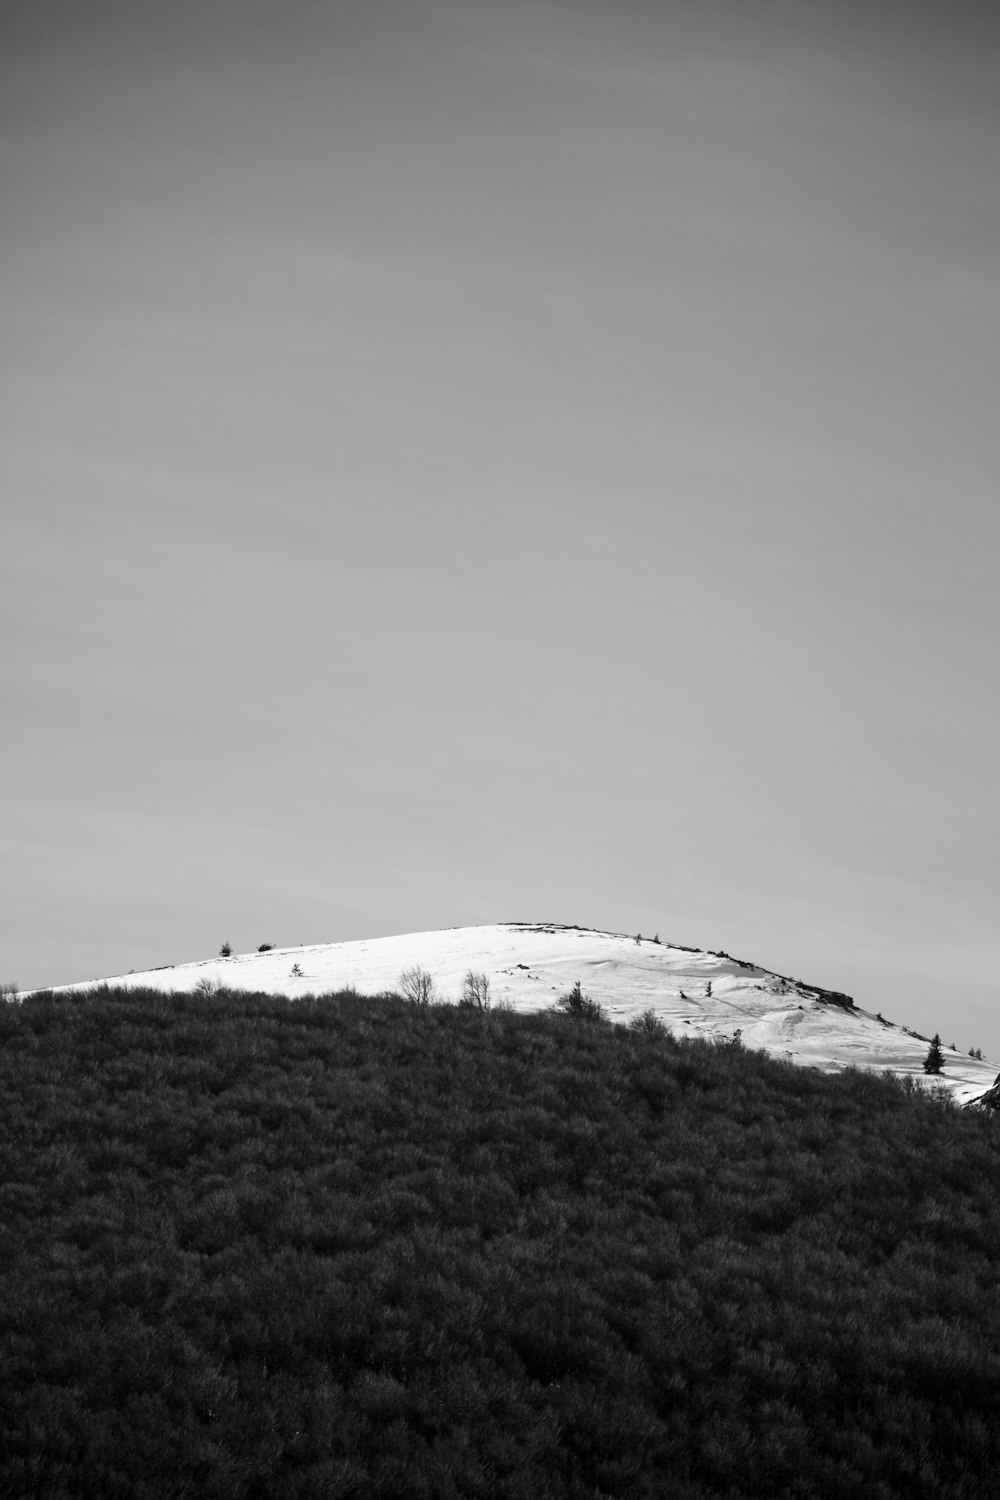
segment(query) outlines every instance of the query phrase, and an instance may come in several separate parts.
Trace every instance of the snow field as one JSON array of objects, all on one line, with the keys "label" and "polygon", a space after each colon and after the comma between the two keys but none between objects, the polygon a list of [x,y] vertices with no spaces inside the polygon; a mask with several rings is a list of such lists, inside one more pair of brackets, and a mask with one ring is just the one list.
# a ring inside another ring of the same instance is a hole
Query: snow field
[{"label": "snow field", "polygon": [[[469,970],[488,976],[492,1001],[525,1012],[547,1009],[576,982],[620,1024],[650,1009],[676,1034],[731,1041],[739,1034],[743,1045],[829,1072],[851,1065],[927,1080],[922,1067],[929,1041],[859,1009],[850,1010],[825,998],[815,988],[721,954],[695,951],[647,939],[554,924],[506,923],[238,954],[110,978],[105,983],[128,988],[150,987],[169,992],[191,992],[203,986],[286,994],[291,998],[350,988],[369,995],[397,989],[402,971],[416,966],[432,976],[438,1001],[457,1002]],[[930,1081],[965,1103],[991,1088],[998,1071],[996,1064],[951,1051],[946,1044],[944,1073]],[[92,983],[61,987],[62,991],[86,991]]]}]

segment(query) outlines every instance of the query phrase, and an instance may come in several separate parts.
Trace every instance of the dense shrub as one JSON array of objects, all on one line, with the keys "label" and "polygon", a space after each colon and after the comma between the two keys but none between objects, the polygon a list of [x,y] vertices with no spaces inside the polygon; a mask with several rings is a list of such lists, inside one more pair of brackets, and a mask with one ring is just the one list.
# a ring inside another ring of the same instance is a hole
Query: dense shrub
[{"label": "dense shrub", "polygon": [[656,1013],[653,1009],[647,1009],[628,1023],[631,1030],[648,1039],[660,1040],[668,1038],[671,1034],[664,1021]]},{"label": "dense shrub", "polygon": [[583,992],[579,980],[569,991],[559,996],[554,1006],[555,1011],[577,1019],[596,1021],[606,1021],[608,1017],[604,1007],[590,996]]},{"label": "dense shrub", "polygon": [[293,1002],[269,996],[97,991],[85,997],[33,996],[0,1012],[0,1494],[56,1500],[96,1497],[441,1497],[659,1500],[659,1496],[973,1500],[994,1494],[1000,1463],[1000,1223],[994,1194],[1000,1159],[995,1123],[868,1073],[828,1077],[737,1048],[676,1041],[655,1029],[581,1025],[560,1014],[519,1015],[342,996]]}]

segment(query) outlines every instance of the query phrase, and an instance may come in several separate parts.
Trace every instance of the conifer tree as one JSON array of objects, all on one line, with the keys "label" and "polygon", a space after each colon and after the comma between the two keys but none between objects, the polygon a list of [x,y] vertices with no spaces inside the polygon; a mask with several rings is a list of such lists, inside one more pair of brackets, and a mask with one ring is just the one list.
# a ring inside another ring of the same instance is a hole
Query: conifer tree
[{"label": "conifer tree", "polygon": [[943,1055],[939,1035],[935,1033],[923,1064],[924,1071],[929,1074],[939,1074],[943,1067]]}]

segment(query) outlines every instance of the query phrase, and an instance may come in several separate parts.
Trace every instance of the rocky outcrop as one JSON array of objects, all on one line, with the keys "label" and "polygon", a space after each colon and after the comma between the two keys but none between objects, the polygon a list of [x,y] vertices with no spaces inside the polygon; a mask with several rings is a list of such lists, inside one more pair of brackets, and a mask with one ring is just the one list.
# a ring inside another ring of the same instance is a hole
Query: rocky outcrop
[{"label": "rocky outcrop", "polygon": [[806,986],[798,985],[800,992],[816,999],[819,1003],[836,1005],[847,1010],[852,1010],[856,1008],[853,998],[845,993],[821,988],[814,986]]}]

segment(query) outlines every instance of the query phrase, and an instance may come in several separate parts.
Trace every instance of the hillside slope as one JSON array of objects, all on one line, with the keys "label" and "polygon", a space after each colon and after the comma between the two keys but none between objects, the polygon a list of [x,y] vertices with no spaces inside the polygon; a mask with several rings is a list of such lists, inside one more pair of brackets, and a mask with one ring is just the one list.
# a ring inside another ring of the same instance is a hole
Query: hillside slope
[{"label": "hillside slope", "polygon": [[[739,1032],[744,1045],[830,1072],[852,1065],[921,1079],[929,1039],[854,1006],[850,998],[721,953],[707,952],[630,936],[551,923],[504,923],[239,954],[108,978],[109,984],[185,992],[208,986],[287,995],[292,998],[350,987],[369,995],[396,989],[402,970],[418,966],[432,976],[439,999],[458,1000],[468,970],[487,975],[493,1000],[521,1012],[545,1009],[577,981],[619,1023],[651,1009],[677,1034],[730,1040]],[[951,1051],[945,1035],[945,1070],[935,1081],[964,1103],[977,1098],[994,1084],[998,1064]],[[63,992],[93,988],[84,984],[62,987]]]},{"label": "hillside slope", "polygon": [[56,1500],[209,1500],[834,1500],[996,1500],[1000,1455],[1000,1221],[996,1198],[1000,1145],[995,1120],[860,1070],[832,1076],[738,1048],[558,1015],[494,1013],[341,994],[290,1005],[277,995],[96,991],[86,996],[40,994],[0,1010],[0,1495]]}]

